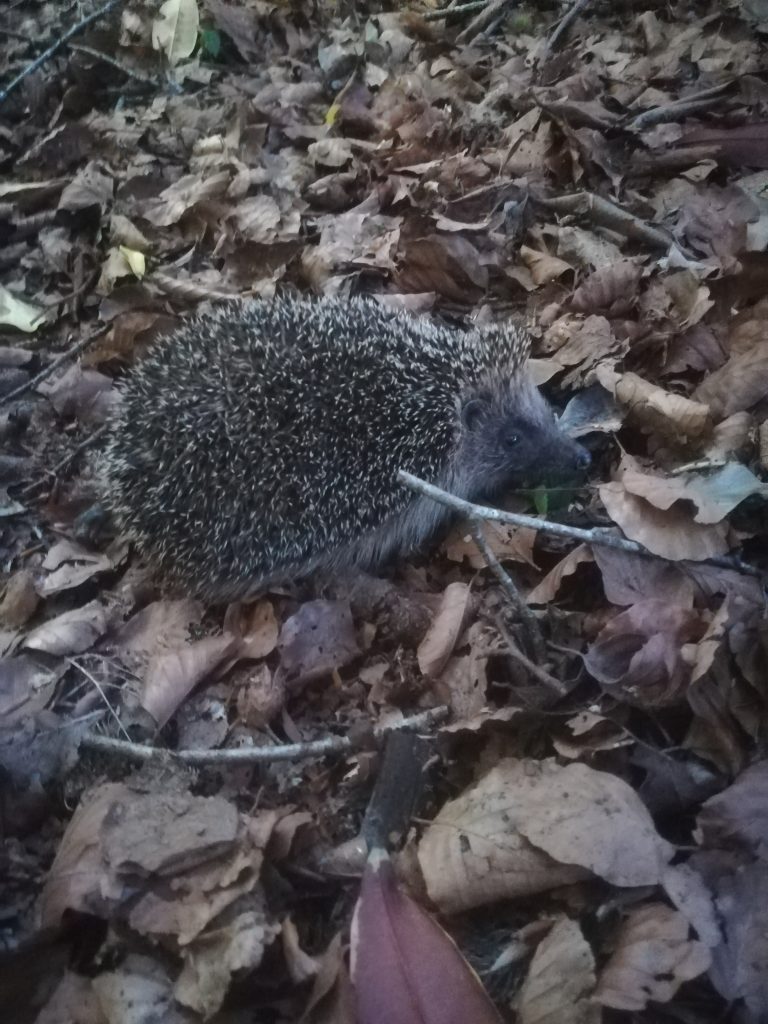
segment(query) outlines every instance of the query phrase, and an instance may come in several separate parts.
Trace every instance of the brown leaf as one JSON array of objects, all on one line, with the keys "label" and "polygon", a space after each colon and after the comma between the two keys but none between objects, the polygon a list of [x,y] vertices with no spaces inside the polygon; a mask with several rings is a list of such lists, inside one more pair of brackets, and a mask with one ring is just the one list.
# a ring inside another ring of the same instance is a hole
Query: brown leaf
[{"label": "brown leaf", "polygon": [[668,511],[677,500],[691,501],[697,509],[694,519],[696,523],[712,524],[720,522],[744,500],[754,494],[768,496],[768,485],[762,483],[747,467],[735,462],[731,462],[707,474],[690,474],[671,477],[661,477],[629,469],[621,474],[621,483],[628,492],[644,498],[657,508]]},{"label": "brown leaf", "polygon": [[583,321],[570,317],[557,321],[547,333],[544,351],[551,351],[554,345],[558,345],[553,357],[562,367],[578,366],[585,370],[590,368],[611,353],[620,354],[622,346],[613,333],[609,321],[603,316],[589,316]]},{"label": "brown leaf", "polygon": [[573,575],[581,564],[588,563],[594,561],[591,549],[587,545],[581,544],[570,551],[527,595],[527,603],[532,604],[547,604],[554,600],[565,578]]},{"label": "brown leaf", "polygon": [[459,234],[431,235],[410,243],[403,254],[401,267],[396,276],[397,286],[405,292],[434,292],[448,299],[463,301],[472,296],[478,297],[488,284],[488,269],[481,261],[479,253],[469,240]]},{"label": "brown leaf", "polygon": [[571,299],[570,308],[576,312],[586,314],[595,314],[602,313],[611,317],[623,316],[629,313],[636,302],[642,268],[634,262],[626,259],[599,268],[589,275],[575,291]]},{"label": "brown leaf", "polygon": [[467,621],[467,614],[470,609],[471,588],[463,582],[455,582],[448,585],[442,596],[441,603],[430,627],[418,648],[417,655],[420,670],[427,677],[435,677],[439,676],[451,655]]},{"label": "brown leaf", "polygon": [[[722,367],[707,375],[695,391],[693,396],[695,400],[708,406],[716,417],[724,418],[750,408],[768,395],[768,348],[764,344],[750,350],[733,354]],[[761,329],[765,331],[765,321],[760,321]]]},{"label": "brown leaf", "polygon": [[526,977],[516,999],[520,1024],[599,1024],[601,1017],[600,1008],[590,1001],[595,984],[595,963],[593,954],[577,923],[563,916],[556,921],[549,933],[540,942],[533,957]]},{"label": "brown leaf", "polygon": [[429,896],[445,912],[454,912],[497,900],[528,895],[580,880],[591,871],[615,885],[656,884],[671,849],[657,834],[649,815],[633,790],[617,777],[575,763],[562,768],[553,761],[521,761],[506,758],[460,797],[445,804],[425,833],[417,851]]},{"label": "brown leaf", "polygon": [[352,925],[352,977],[356,992],[359,1024],[482,1024],[501,1024],[501,1018],[478,979],[449,937],[429,915],[399,889],[390,861],[383,852],[377,850],[368,860]]},{"label": "brown leaf", "polygon": [[291,688],[328,674],[348,664],[361,654],[348,601],[333,601],[317,600],[304,603],[295,614],[286,619],[281,630],[278,645],[280,652],[280,665]]},{"label": "brown leaf", "polygon": [[713,951],[713,963],[709,978],[717,990],[729,1003],[743,1002],[748,1015],[745,1019],[756,1023],[765,1019],[768,1012],[768,867],[764,859],[744,864],[734,861],[730,855],[716,854],[695,854],[695,866],[709,883],[714,892],[723,942]]},{"label": "brown leaf", "polygon": [[23,642],[25,647],[50,654],[65,655],[77,654],[89,649],[107,630],[108,624],[105,611],[100,602],[94,600],[81,608],[66,612],[44,623],[32,631]]},{"label": "brown leaf", "polygon": [[113,180],[97,162],[90,162],[79,171],[61,193],[58,209],[73,212],[97,206],[103,210],[112,202],[114,187]]},{"label": "brown leaf", "polygon": [[603,1005],[622,1010],[637,1011],[644,1010],[650,1000],[659,1003],[668,1003],[683,983],[696,977],[708,969],[711,959],[709,952],[704,944],[690,938],[688,921],[678,912],[662,903],[652,903],[630,911],[620,931],[615,949],[602,972],[594,998]]},{"label": "brown leaf", "polygon": [[96,575],[112,570],[115,566],[107,555],[88,550],[70,541],[64,540],[55,544],[48,552],[42,564],[42,568],[48,571],[48,575],[38,584],[38,591],[42,597],[49,597],[68,589],[78,587]]},{"label": "brown leaf", "polygon": [[633,605],[647,599],[657,599],[673,606],[692,608],[695,586],[685,570],[669,563],[601,545],[593,545],[593,555],[601,573],[606,597],[611,604],[622,606]]},{"label": "brown leaf", "polygon": [[[513,560],[523,562],[533,566],[533,550],[537,535],[536,529],[491,521],[484,521],[481,526],[482,532],[491,549],[499,560]],[[474,541],[470,533],[466,533],[466,526],[457,526],[448,536],[445,543],[447,556],[453,561],[460,562],[466,559],[471,568],[477,569],[486,567],[486,560]]]},{"label": "brown leaf", "polygon": [[608,514],[629,539],[637,541],[653,553],[672,561],[690,560],[699,561],[728,552],[730,546],[727,539],[728,533],[726,524],[707,525],[694,522],[691,512],[680,506],[674,506],[665,511],[656,508],[644,499],[628,492],[621,482],[616,481],[599,486],[599,493]]},{"label": "brown leaf", "polygon": [[202,603],[189,599],[155,601],[147,605],[125,622],[110,638],[111,647],[121,656],[136,657],[145,660],[154,655],[173,650],[184,645],[189,637],[191,629],[198,626],[203,616]]},{"label": "brown leaf", "polygon": [[587,652],[583,662],[588,672],[608,691],[635,705],[647,708],[674,705],[682,700],[691,678],[691,664],[682,656],[682,646],[700,637],[704,629],[699,614],[692,609],[668,604],[662,600],[650,599],[635,604],[611,620],[602,630]]},{"label": "brown leaf", "polygon": [[35,581],[32,572],[28,570],[19,570],[9,578],[0,606],[0,623],[11,628],[21,628],[34,615],[39,603],[39,598],[35,588]]},{"label": "brown leaf", "polygon": [[209,636],[200,640],[167,652],[157,654],[151,659],[142,685],[140,699],[141,706],[152,716],[159,730],[165,725],[185,698],[200,682],[237,651],[238,641],[230,636]]},{"label": "brown leaf", "polygon": [[238,638],[241,644],[238,654],[239,658],[256,660],[264,658],[271,654],[277,645],[279,633],[279,627],[272,603],[266,599],[250,605],[230,605],[225,616],[224,631]]},{"label": "brown leaf", "polygon": [[702,843],[708,847],[733,848],[749,851],[759,856],[764,856],[768,850],[768,760],[762,760],[742,772],[733,784],[704,803],[697,818]]},{"label": "brown leaf", "polygon": [[597,377],[601,384],[612,393],[619,404],[625,406],[639,424],[658,432],[678,443],[687,439],[695,439],[707,435],[711,429],[710,408],[697,392],[697,402],[669,392],[646,381],[634,373],[619,374],[604,362],[597,367]]}]

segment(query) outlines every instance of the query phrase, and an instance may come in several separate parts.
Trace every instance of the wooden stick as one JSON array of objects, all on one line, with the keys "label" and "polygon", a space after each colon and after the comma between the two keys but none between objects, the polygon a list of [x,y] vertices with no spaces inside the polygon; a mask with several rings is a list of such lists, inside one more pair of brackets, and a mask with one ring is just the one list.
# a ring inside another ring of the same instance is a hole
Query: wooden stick
[{"label": "wooden stick", "polygon": [[[172,751],[167,749],[126,742],[101,735],[91,734],[83,737],[80,745],[87,749],[122,756],[134,761],[144,762],[149,760],[174,761],[190,765],[229,764],[236,765],[282,761],[295,761],[337,753],[346,753],[354,748],[349,736],[329,736],[323,739],[301,743],[248,748]],[[425,730],[444,720],[450,714],[446,706],[439,706],[405,719],[399,724],[376,731],[381,736],[394,729]]]},{"label": "wooden stick", "polygon": [[[596,544],[651,558],[674,562],[652,552],[639,543],[621,536],[611,530],[600,528],[585,529],[558,523],[532,516],[504,511],[490,507],[478,505],[455,496],[402,470],[397,474],[400,480],[417,493],[427,496],[473,521],[487,520],[525,527],[590,544]],[[705,564],[735,571],[762,579],[764,574],[759,569],[732,556],[712,556],[695,564]]]}]

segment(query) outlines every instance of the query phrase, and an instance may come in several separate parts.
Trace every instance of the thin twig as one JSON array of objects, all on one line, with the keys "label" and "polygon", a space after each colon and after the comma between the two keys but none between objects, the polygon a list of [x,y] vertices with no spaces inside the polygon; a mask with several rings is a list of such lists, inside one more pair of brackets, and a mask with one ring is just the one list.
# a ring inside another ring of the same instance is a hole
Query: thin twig
[{"label": "thin twig", "polygon": [[53,56],[74,36],[102,17],[119,4],[123,0],[109,0],[103,6],[71,27],[66,33],[52,44],[37,58],[23,69],[0,93],[0,105],[4,102],[12,91],[18,87],[22,81],[45,63]]},{"label": "thin twig", "polygon": [[456,41],[459,45],[465,45],[469,43],[482,33],[489,29],[491,25],[505,13],[507,8],[512,4],[513,0],[491,0],[470,22],[464,30],[457,36]]},{"label": "thin twig", "polygon": [[74,668],[83,674],[91,683],[97,691],[110,714],[116,722],[118,727],[125,737],[128,742],[131,742],[130,736],[123,725],[117,712],[108,699],[99,681],[83,666],[73,658],[67,657],[65,660]]},{"label": "thin twig", "polygon": [[[80,745],[88,749],[119,755],[135,761],[170,760],[192,765],[230,764],[235,765],[262,763],[278,761],[295,761],[337,753],[345,753],[353,749],[353,744],[349,736],[330,736],[320,740],[267,747],[244,747],[231,749],[170,751],[166,749],[127,742],[100,735],[91,734],[83,737]],[[444,706],[439,706],[405,719],[396,725],[375,730],[375,735],[382,736],[394,729],[425,730],[449,717],[449,709]]]},{"label": "thin twig", "polygon": [[487,5],[488,0],[471,0],[471,2],[460,4],[449,5],[440,9],[428,12],[423,15],[424,21],[431,21],[444,19],[451,16],[474,12],[483,8]]},{"label": "thin twig", "polygon": [[470,526],[475,543],[483,555],[490,569],[496,576],[505,592],[512,602],[516,609],[531,645],[533,653],[537,661],[543,665],[546,660],[546,645],[538,621],[511,578],[501,564],[484,536],[482,528],[482,519],[473,517]]},{"label": "thin twig", "polygon": [[677,121],[692,113],[709,108],[726,98],[728,93],[733,89],[734,81],[729,82],[712,87],[662,105],[651,108],[637,115],[625,125],[629,131],[642,131],[657,124]]},{"label": "thin twig", "polygon": [[501,616],[497,614],[494,618],[496,627],[502,635],[507,654],[511,659],[524,667],[528,673],[560,697],[567,696],[569,689],[565,684],[545,670],[544,668],[528,659],[519,648]]},{"label": "thin twig", "polygon": [[109,330],[110,325],[106,324],[96,330],[90,335],[79,341],[69,349],[56,358],[34,377],[10,392],[0,397],[0,405],[9,403],[34,388],[41,382],[55,372],[61,365],[77,356],[93,342]]},{"label": "thin twig", "polygon": [[[528,528],[590,544],[596,544],[663,561],[672,561],[649,550],[639,543],[623,537],[609,530],[601,528],[585,529],[530,516],[479,505],[457,497],[402,470],[398,474],[400,481],[417,493],[427,496],[471,520],[488,520]],[[764,574],[759,569],[732,556],[714,556],[696,562],[734,571],[762,579]]]},{"label": "thin twig", "polygon": [[541,68],[550,58],[553,52],[558,45],[561,39],[567,32],[575,20],[588,5],[592,0],[575,0],[575,1],[557,25],[549,37],[546,43],[539,62]]},{"label": "thin twig", "polygon": [[[85,450],[106,434],[110,427],[110,423],[104,423],[51,468],[48,475],[54,478]],[[19,497],[22,501],[26,500],[46,484],[46,480],[37,480],[29,484],[20,492]]]},{"label": "thin twig", "polygon": [[68,43],[68,49],[79,53],[83,53],[103,62],[108,64],[121,72],[126,76],[137,81],[146,87],[151,88],[159,88],[160,82],[155,78],[144,74],[126,66],[111,56],[87,45]]},{"label": "thin twig", "polygon": [[536,202],[557,214],[588,214],[594,223],[611,229],[629,239],[637,240],[654,248],[666,251],[674,244],[674,239],[665,231],[649,224],[615,204],[593,193],[583,192],[563,196],[548,198],[538,198]]}]

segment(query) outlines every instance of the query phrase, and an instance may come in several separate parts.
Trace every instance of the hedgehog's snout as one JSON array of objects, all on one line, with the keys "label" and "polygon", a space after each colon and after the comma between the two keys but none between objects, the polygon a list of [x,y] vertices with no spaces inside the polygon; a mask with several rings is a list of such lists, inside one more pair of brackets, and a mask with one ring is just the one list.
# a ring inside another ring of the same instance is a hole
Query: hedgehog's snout
[{"label": "hedgehog's snout", "polygon": [[587,471],[593,461],[590,452],[581,444],[556,427],[550,440],[549,449],[548,467],[542,467],[545,476],[554,474],[554,476],[576,474],[580,475]]}]

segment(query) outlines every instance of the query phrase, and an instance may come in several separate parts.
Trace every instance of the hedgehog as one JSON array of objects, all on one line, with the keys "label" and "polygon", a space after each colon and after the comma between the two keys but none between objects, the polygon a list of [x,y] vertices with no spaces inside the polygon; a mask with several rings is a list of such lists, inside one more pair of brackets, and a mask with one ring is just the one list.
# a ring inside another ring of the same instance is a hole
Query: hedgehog
[{"label": "hedgehog", "polygon": [[244,600],[317,571],[373,570],[395,556],[419,550],[440,531],[452,514],[443,506],[406,488],[397,477],[401,468],[464,499],[492,501],[508,489],[569,477],[589,464],[588,452],[559,429],[553,412],[533,382],[528,369],[529,335],[509,321],[481,328],[455,329],[387,307],[374,298],[284,298],[232,302],[190,319],[154,345],[120,384],[121,401],[99,468],[104,506],[141,554],[171,584],[212,601]]}]

